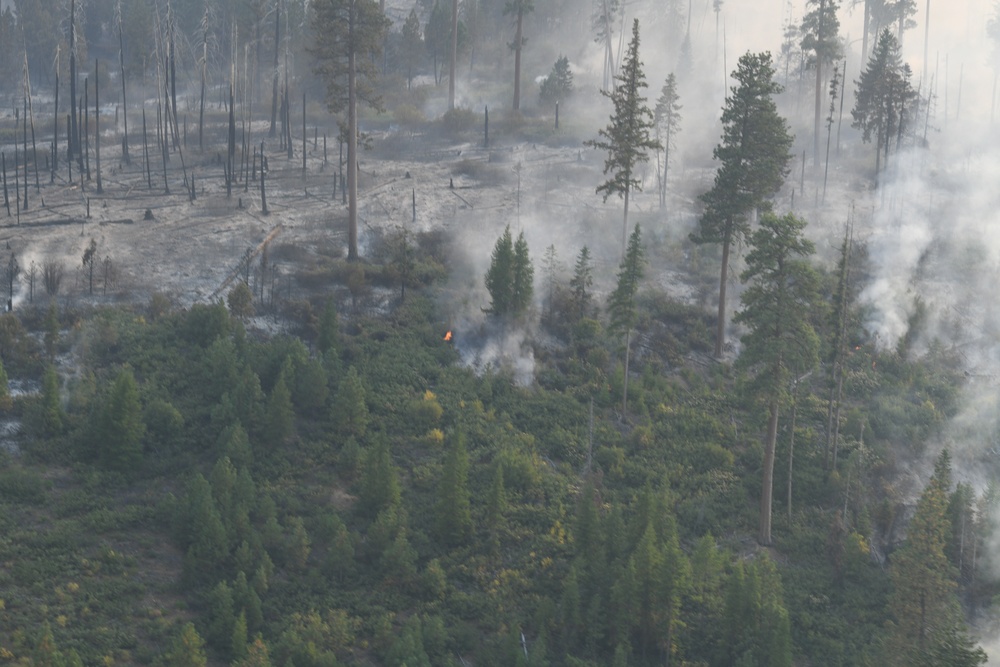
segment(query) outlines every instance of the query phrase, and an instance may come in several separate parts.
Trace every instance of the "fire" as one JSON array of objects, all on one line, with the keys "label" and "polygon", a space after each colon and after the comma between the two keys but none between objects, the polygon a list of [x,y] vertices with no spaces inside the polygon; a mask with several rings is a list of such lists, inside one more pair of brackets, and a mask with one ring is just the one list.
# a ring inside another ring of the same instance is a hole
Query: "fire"
[{"label": "fire", "polygon": [[451,330],[447,331],[443,338],[444,342],[452,342],[452,339],[453,335]]}]

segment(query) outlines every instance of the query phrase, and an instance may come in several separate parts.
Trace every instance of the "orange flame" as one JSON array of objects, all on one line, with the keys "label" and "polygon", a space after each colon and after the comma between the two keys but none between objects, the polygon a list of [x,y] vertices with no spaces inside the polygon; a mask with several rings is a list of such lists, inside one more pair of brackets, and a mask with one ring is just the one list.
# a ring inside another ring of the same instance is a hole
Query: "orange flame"
[{"label": "orange flame", "polygon": [[449,332],[448,330],[442,339],[446,342],[451,342],[453,337],[452,332],[450,329]]}]

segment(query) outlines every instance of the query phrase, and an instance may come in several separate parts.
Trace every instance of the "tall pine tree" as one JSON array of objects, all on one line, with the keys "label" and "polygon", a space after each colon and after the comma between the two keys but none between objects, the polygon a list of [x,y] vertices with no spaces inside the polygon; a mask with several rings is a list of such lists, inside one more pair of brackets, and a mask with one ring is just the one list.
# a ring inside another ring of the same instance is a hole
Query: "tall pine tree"
[{"label": "tall pine tree", "polygon": [[624,199],[624,207],[622,234],[622,256],[625,257],[630,193],[634,190],[642,191],[642,183],[638,173],[638,165],[648,161],[650,150],[658,150],[661,146],[660,142],[652,138],[650,133],[654,126],[653,112],[647,106],[643,91],[647,86],[639,55],[639,22],[636,18],[633,23],[632,37],[619,73],[614,77],[617,83],[611,93],[602,91],[603,95],[611,99],[614,109],[607,128],[599,130],[599,139],[584,142],[584,144],[607,152],[603,174],[612,176],[595,190],[606,200],[614,194]]}]

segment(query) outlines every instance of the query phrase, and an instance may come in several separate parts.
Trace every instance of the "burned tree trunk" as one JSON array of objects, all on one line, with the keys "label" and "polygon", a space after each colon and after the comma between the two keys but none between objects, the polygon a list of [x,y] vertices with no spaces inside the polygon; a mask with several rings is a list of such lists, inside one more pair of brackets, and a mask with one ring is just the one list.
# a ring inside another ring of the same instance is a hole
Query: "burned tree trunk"
[{"label": "burned tree trunk", "polygon": [[69,44],[70,72],[70,97],[71,123],[69,140],[67,146],[67,159],[72,160],[78,148],[78,129],[76,89],[76,70],[75,47],[75,0],[70,1],[71,12]]},{"label": "burned tree trunk", "polygon": [[103,194],[100,154],[100,125],[99,120],[100,116],[99,97],[99,61],[95,60],[95,140],[96,164],[97,194]]},{"label": "burned tree trunk", "polygon": [[151,174],[149,155],[148,149],[147,130],[145,109],[143,107],[142,112],[142,122],[143,144],[143,152],[147,178],[147,186],[150,191],[152,189]]},{"label": "burned tree trunk", "polygon": [[57,52],[55,64],[55,87],[53,120],[54,122],[51,166],[50,183],[54,183],[58,162],[58,146],[59,124],[59,49],[57,45]]},{"label": "burned tree trunk", "polygon": [[268,136],[272,139],[276,134],[276,121],[278,109],[279,61],[280,27],[280,0],[275,0],[275,26],[274,49],[271,111],[270,126]]},{"label": "burned tree trunk", "polygon": [[121,9],[119,1],[118,8],[119,57],[120,71],[122,90],[122,104],[124,127],[124,132],[122,145],[123,159],[126,165],[131,164],[128,140],[127,105],[126,84],[126,80],[124,64],[124,54]]}]

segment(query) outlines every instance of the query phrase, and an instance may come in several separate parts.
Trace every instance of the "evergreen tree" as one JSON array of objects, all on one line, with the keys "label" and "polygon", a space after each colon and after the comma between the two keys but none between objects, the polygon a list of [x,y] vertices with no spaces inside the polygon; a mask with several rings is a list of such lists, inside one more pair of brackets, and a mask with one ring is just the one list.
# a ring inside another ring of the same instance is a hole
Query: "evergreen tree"
[{"label": "evergreen tree", "polygon": [[631,331],[635,326],[637,317],[636,312],[635,298],[644,273],[644,253],[641,243],[640,228],[637,223],[629,239],[627,251],[619,268],[616,287],[609,298],[609,310],[611,318],[611,329],[625,334],[624,381],[622,403],[622,416],[627,420],[627,406]]},{"label": "evergreen tree", "polygon": [[360,500],[359,505],[365,515],[373,518],[380,512],[385,509],[397,506],[400,500],[400,487],[396,470],[393,464],[387,437],[379,435],[374,441],[364,457],[363,471],[360,483]]},{"label": "evergreen tree", "polygon": [[315,70],[326,85],[328,107],[333,114],[347,112],[346,126],[342,128],[347,138],[348,242],[348,261],[354,261],[358,259],[358,124],[358,102],[364,103],[377,110],[381,110],[381,102],[375,90],[374,82],[378,74],[378,61],[390,22],[374,0],[319,0],[311,3],[313,29],[315,37],[309,50],[316,62]]},{"label": "evergreen tree", "polygon": [[812,52],[811,63],[815,70],[814,148],[814,167],[819,167],[822,99],[825,80],[823,76],[824,68],[838,59],[841,55],[841,46],[839,37],[838,0],[807,0],[807,7],[812,7],[804,16],[801,31],[803,36],[801,44],[803,51]]},{"label": "evergreen tree", "polygon": [[145,430],[137,385],[131,370],[125,367],[117,376],[103,407],[96,432],[97,458],[101,465],[107,468],[123,472],[134,471],[142,461],[143,441]]},{"label": "evergreen tree", "polygon": [[514,40],[509,46],[515,53],[513,108],[515,112],[520,110],[520,95],[521,61],[522,50],[527,41],[523,34],[523,24],[524,16],[533,12],[535,8],[533,0],[507,0],[502,13],[506,16],[514,16],[515,31]]},{"label": "evergreen tree", "polygon": [[291,400],[291,394],[286,383],[286,373],[283,369],[271,391],[267,404],[264,427],[264,436],[267,443],[272,446],[279,446],[288,441],[294,434],[294,412]]},{"label": "evergreen tree", "polygon": [[232,594],[230,587],[225,581],[220,581],[209,593],[206,600],[205,629],[205,638],[211,646],[227,655],[231,652],[234,627],[236,623],[236,619]]},{"label": "evergreen tree", "polygon": [[471,537],[473,525],[472,521],[468,483],[468,474],[469,464],[464,432],[458,431],[450,438],[442,475],[438,486],[437,521],[437,531],[440,538],[446,545],[453,547],[461,545]]},{"label": "evergreen tree", "polygon": [[661,144],[662,152],[662,162],[660,158],[660,151],[657,152],[657,172],[659,184],[659,205],[661,210],[666,207],[666,192],[671,152],[674,147],[674,138],[679,131],[682,118],[680,114],[682,107],[679,102],[679,94],[677,88],[677,80],[674,74],[670,73],[666,79],[654,109],[654,125],[656,133],[656,140]]},{"label": "evergreen tree", "polygon": [[490,295],[491,301],[490,306],[487,312],[503,317],[513,310],[514,258],[514,250],[512,236],[508,225],[496,243],[492,252],[490,265],[485,276],[485,285]]},{"label": "evergreen tree", "polygon": [[55,353],[59,338],[60,325],[57,307],[55,300],[51,300],[49,305],[44,323],[45,332],[44,337],[44,343],[47,357],[51,363],[54,359]]},{"label": "evergreen tree", "polygon": [[178,520],[178,528],[182,538],[181,543],[186,549],[184,564],[184,576],[189,581],[202,581],[208,579],[226,559],[228,555],[227,535],[224,524],[213,498],[211,484],[198,472],[191,482],[187,495],[186,508]]},{"label": "evergreen tree", "polygon": [[327,299],[320,319],[318,336],[316,344],[318,351],[325,356],[328,356],[336,351],[338,332],[338,320],[336,307],[332,299]]},{"label": "evergreen tree", "polygon": [[443,4],[435,0],[424,31],[424,45],[432,60],[435,85],[439,84],[442,78],[441,67],[449,58],[450,51],[451,11]]},{"label": "evergreen tree", "polygon": [[814,251],[813,244],[802,236],[806,223],[789,213],[780,218],[769,213],[761,217],[760,228],[751,235],[751,249],[746,258],[746,269],[740,277],[745,282],[751,282],[742,295],[743,308],[736,314],[735,321],[746,326],[749,331],[742,338],[743,350],[737,364],[752,375],[752,391],[766,404],[769,414],[768,428],[764,444],[763,478],[761,496],[759,542],[764,545],[771,544],[771,514],[774,458],[780,407],[787,401],[791,384],[795,377],[811,369],[818,362],[818,339],[808,317],[815,301],[818,279],[806,260]]},{"label": "evergreen tree", "polygon": [[592,296],[593,270],[589,248],[585,245],[580,249],[574,268],[574,273],[569,284],[574,311],[575,320],[581,319],[590,313],[590,304]]},{"label": "evergreen tree", "polygon": [[39,406],[38,419],[38,424],[42,433],[49,437],[57,435],[63,431],[64,417],[60,395],[60,388],[59,379],[54,366],[50,364],[45,369],[42,379],[42,388]]},{"label": "evergreen tree", "polygon": [[966,634],[956,593],[955,577],[957,573],[947,556],[946,550],[952,527],[948,514],[948,494],[951,473],[948,450],[944,450],[937,460],[934,474],[918,501],[915,513],[907,528],[906,542],[892,555],[890,576],[893,585],[888,608],[896,621],[890,625],[884,658],[887,665],[978,665],[984,662],[982,652],[974,649]]},{"label": "evergreen tree", "polygon": [[247,621],[245,612],[241,612],[237,617],[233,625],[230,654],[233,661],[237,661],[245,659],[248,652]]},{"label": "evergreen tree", "polygon": [[649,135],[654,126],[652,111],[648,107],[642,93],[647,86],[639,57],[639,20],[634,19],[632,37],[620,72],[615,78],[617,84],[611,93],[602,91],[603,95],[611,99],[614,109],[608,127],[599,131],[600,139],[583,142],[587,145],[608,152],[604,167],[604,175],[611,173],[611,178],[596,188],[597,193],[603,193],[603,201],[614,193],[623,198],[624,207],[621,256],[625,257],[629,204],[629,197],[632,190],[642,191],[642,182],[637,172],[638,165],[648,161],[648,151],[660,149],[661,144]]},{"label": "evergreen tree", "polygon": [[874,137],[876,146],[876,177],[884,169],[883,158],[887,161],[892,138],[896,135],[897,147],[908,122],[912,110],[910,106],[915,97],[910,81],[911,73],[909,66],[902,62],[899,43],[889,30],[885,28],[879,36],[878,41],[865,68],[856,84],[855,105],[851,112],[853,118],[852,127],[862,130],[862,141],[869,144]]},{"label": "evergreen tree", "polygon": [[511,314],[515,317],[521,317],[528,311],[532,303],[534,270],[530,257],[527,243],[522,232],[518,236],[513,248],[511,302]]},{"label": "evergreen tree", "polygon": [[231,664],[231,667],[271,667],[271,662],[269,656],[269,651],[267,646],[259,634],[248,646],[246,657]]},{"label": "evergreen tree", "polygon": [[352,436],[356,438],[363,437],[366,432],[369,418],[368,409],[365,400],[365,390],[356,368],[352,366],[343,377],[337,392],[333,412],[334,422],[341,437],[347,437]]},{"label": "evergreen tree", "polygon": [[183,626],[182,630],[175,639],[167,663],[168,667],[206,667],[208,662],[204,650],[204,641],[198,633],[193,623],[189,622]]},{"label": "evergreen tree", "polygon": [[34,648],[31,663],[32,666],[43,667],[62,667],[63,663],[63,657],[56,645],[55,639],[48,621],[44,621],[42,627],[41,632]]},{"label": "evergreen tree", "polygon": [[785,120],[778,115],[773,97],[783,90],[775,80],[770,53],[757,54],[748,53],[741,57],[733,76],[738,84],[732,87],[722,114],[723,132],[722,141],[714,150],[713,157],[721,163],[716,173],[713,188],[699,197],[706,206],[697,231],[691,238],[695,243],[717,243],[722,245],[722,255],[715,356],[721,358],[725,337],[726,313],[726,294],[731,247],[748,241],[750,234],[750,214],[756,209],[767,208],[769,199],[781,188],[788,170],[792,140]]},{"label": "evergreen tree", "polygon": [[561,54],[555,62],[549,75],[540,83],[539,97],[540,103],[544,105],[550,105],[566,101],[572,94],[574,89],[573,84],[573,76],[569,66],[568,58]]},{"label": "evergreen tree", "polygon": [[407,89],[411,87],[414,67],[419,67],[424,50],[424,45],[415,6],[410,12],[402,28],[401,56],[406,67]]}]

